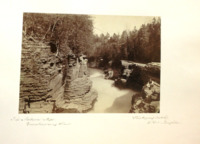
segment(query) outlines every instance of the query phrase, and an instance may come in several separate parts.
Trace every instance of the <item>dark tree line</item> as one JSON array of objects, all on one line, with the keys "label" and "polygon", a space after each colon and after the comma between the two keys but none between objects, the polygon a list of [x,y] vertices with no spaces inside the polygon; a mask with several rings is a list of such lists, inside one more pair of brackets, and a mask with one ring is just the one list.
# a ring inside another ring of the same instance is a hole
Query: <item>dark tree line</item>
[{"label": "dark tree line", "polygon": [[98,58],[102,58],[104,60],[104,64],[108,63],[108,61],[112,60],[118,64],[116,61],[123,59],[124,60],[129,60],[139,62],[160,62],[160,32],[161,22],[160,18],[156,19],[157,18],[153,18],[152,22],[147,24],[143,24],[139,30],[135,29],[131,31],[128,31],[124,30],[120,36],[114,33],[111,37],[109,34],[105,34],[107,35],[101,34],[100,36],[96,35],[94,37],[94,43],[93,48],[91,56]]}]

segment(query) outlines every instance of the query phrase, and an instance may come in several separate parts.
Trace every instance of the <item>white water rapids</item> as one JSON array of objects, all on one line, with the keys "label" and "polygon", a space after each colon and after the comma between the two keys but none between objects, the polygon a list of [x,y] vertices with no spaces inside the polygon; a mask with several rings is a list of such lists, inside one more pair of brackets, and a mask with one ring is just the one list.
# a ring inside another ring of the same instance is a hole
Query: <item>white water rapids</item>
[{"label": "white water rapids", "polygon": [[92,110],[87,113],[128,113],[131,107],[131,102],[133,94],[137,93],[135,92],[134,91],[129,89],[125,89],[121,90],[112,85],[115,83],[113,82],[115,81],[111,80],[104,79],[104,76],[103,71],[96,69],[91,68],[89,69],[90,73],[90,79],[91,79],[93,83],[92,87],[97,90],[98,94],[98,96],[97,101],[96,101]]}]

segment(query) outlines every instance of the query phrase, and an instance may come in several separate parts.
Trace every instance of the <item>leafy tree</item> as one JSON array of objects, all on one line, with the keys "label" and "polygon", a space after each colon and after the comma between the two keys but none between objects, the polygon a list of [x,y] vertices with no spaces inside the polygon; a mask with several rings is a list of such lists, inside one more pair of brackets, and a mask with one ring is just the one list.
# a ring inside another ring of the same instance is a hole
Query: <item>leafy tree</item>
[{"label": "leafy tree", "polygon": [[48,14],[28,13],[24,13],[23,30],[23,37],[24,39],[28,39],[36,41],[48,42],[57,49],[57,55],[60,54],[65,55],[68,50],[70,49],[76,54],[84,53],[88,53],[88,51],[91,47],[92,45],[93,31],[93,24],[91,18],[87,15],[74,15],[52,14]]}]

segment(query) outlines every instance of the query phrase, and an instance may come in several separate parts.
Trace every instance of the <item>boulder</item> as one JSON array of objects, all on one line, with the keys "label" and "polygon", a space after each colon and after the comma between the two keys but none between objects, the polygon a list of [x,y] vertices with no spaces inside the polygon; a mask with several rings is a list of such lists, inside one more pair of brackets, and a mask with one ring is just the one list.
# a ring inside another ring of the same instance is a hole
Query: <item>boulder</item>
[{"label": "boulder", "polygon": [[105,77],[105,79],[112,79],[114,75],[114,74],[113,70],[106,70],[104,71]]},{"label": "boulder", "polygon": [[160,85],[154,81],[150,80],[147,84],[143,86],[142,91],[142,92],[133,96],[132,101],[132,106],[130,110],[131,113],[159,113],[160,111]]},{"label": "boulder", "polygon": [[160,100],[160,85],[154,81],[153,82],[150,78],[149,82],[147,82],[147,84],[143,86],[142,90],[142,94],[144,99],[147,99],[151,101],[155,101]]},{"label": "boulder", "polygon": [[145,100],[141,97],[136,97],[133,102],[133,104],[130,111],[132,113],[155,113],[156,111],[155,107],[144,101]]}]

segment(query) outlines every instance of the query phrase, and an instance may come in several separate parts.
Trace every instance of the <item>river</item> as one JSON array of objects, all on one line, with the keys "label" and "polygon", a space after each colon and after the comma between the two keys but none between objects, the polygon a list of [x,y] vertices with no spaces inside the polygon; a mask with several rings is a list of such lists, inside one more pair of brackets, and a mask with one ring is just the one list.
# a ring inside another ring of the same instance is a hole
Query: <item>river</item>
[{"label": "river", "polygon": [[131,107],[131,103],[132,97],[136,92],[132,90],[128,89],[118,89],[117,87],[113,86],[114,82],[113,80],[104,79],[104,75],[102,70],[97,69],[89,68],[90,76],[91,81],[92,79],[93,85],[92,87],[97,90],[98,94],[98,96],[97,101],[96,101],[92,110],[87,113],[128,113]]}]

